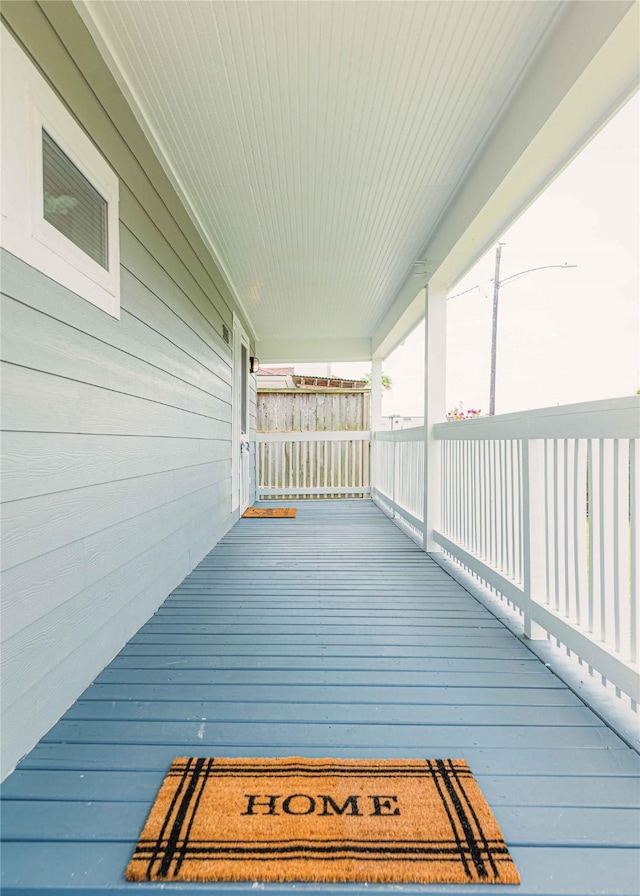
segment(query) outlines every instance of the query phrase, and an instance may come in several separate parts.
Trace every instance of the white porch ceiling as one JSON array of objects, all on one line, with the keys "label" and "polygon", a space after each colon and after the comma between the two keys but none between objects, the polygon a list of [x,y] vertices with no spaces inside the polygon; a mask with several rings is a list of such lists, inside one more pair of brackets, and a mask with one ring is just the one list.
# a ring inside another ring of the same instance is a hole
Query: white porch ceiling
[{"label": "white porch ceiling", "polygon": [[[415,261],[427,258],[427,276],[443,261],[466,225],[456,224],[445,241],[439,229],[471,178],[498,127],[577,7],[593,7],[602,43],[630,3],[513,2],[429,0],[422,2],[164,2],[160,0],[91,1],[77,6],[211,250],[268,360],[293,360],[300,345],[310,360],[370,356],[383,323],[391,328],[424,281],[413,276]],[[485,247],[476,241],[459,262],[460,271]],[[504,145],[504,176],[521,152]],[[469,205],[469,220],[479,212],[482,201]],[[617,17],[599,8],[620,8]],[[487,240],[496,237],[485,224]],[[546,166],[553,173],[557,157]]]}]

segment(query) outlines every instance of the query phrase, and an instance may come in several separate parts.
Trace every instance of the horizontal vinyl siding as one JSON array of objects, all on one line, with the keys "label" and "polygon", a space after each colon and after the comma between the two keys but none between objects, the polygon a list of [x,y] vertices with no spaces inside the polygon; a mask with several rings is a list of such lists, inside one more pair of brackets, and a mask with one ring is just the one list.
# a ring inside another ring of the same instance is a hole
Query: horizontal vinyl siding
[{"label": "horizontal vinyl siding", "polygon": [[[120,177],[121,320],[115,320],[10,254],[2,252],[2,583],[3,775],[39,739],[233,523],[231,477],[232,356],[222,337],[223,324],[231,329],[234,306],[221,277],[105,71],[70,4],[56,4],[56,11],[30,3],[10,5],[4,16]],[[255,424],[255,397],[252,392],[251,417]],[[71,57],[85,70],[82,77]]]}]

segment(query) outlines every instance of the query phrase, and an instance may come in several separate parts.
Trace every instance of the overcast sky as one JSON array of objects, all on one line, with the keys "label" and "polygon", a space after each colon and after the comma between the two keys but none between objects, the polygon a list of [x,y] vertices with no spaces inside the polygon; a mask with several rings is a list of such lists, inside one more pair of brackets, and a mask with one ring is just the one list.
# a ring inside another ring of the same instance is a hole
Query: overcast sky
[{"label": "overcast sky", "polygon": [[[534,271],[503,286],[500,293],[497,359],[496,413],[632,394],[640,388],[639,183],[640,102],[637,94],[502,238],[501,280],[532,267],[567,263],[578,265],[577,269]],[[471,291],[448,301],[447,346],[447,408],[458,403],[488,411],[490,344],[495,246],[451,292]],[[423,415],[423,325],[383,363],[384,373],[392,377],[393,387],[383,398],[383,414]],[[355,377],[368,370],[368,364],[335,364],[332,372]],[[296,365],[296,372],[321,372],[325,367]]]}]

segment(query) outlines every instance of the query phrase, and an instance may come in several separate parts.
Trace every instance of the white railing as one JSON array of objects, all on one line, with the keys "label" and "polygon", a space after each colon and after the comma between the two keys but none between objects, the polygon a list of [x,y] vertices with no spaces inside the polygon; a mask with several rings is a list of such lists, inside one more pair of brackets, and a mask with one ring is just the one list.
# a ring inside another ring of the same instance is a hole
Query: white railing
[{"label": "white railing", "polygon": [[638,632],[639,548],[638,515],[640,503],[640,398],[632,397],[437,425],[434,437],[441,441],[442,502],[440,524],[433,537],[446,554],[519,611],[526,636],[551,638],[630,699],[634,710],[640,697],[638,665]]},{"label": "white railing", "polygon": [[397,520],[411,537],[422,544],[424,512],[424,483],[425,427],[418,427],[393,431],[376,432],[372,441],[372,497],[386,512]]},{"label": "white railing", "polygon": [[370,472],[369,449],[371,434],[367,431],[341,431],[337,432],[281,432],[257,433],[257,490],[259,499],[272,498],[292,499],[310,497],[367,497],[370,493]]},{"label": "white railing", "polygon": [[424,454],[425,428],[374,433],[372,444],[372,498],[422,546],[430,524],[434,541],[447,557],[519,612],[525,636],[551,639],[602,677],[603,683],[628,696],[635,711],[640,697],[638,609],[640,535],[638,522],[640,503],[640,397],[623,398],[435,425],[433,434],[440,447],[441,505],[436,519],[425,522]]},{"label": "white railing", "polygon": [[522,482],[523,446],[520,439],[480,440],[464,440],[455,438],[461,431],[449,429],[438,433],[442,441],[441,464],[442,490],[441,531],[437,533],[437,539],[441,545],[443,535],[475,557],[480,558],[494,570],[498,570],[510,581],[522,585],[524,580],[523,557],[523,505]]}]

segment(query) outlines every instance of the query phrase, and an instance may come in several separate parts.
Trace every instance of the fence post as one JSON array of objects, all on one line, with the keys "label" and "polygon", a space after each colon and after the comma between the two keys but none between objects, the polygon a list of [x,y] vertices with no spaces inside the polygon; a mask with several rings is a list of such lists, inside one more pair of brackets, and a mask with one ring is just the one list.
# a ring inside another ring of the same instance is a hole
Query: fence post
[{"label": "fence post", "polygon": [[425,551],[435,551],[440,549],[433,537],[434,530],[440,530],[441,506],[441,443],[435,439],[435,424],[445,421],[446,415],[445,385],[446,381],[446,288],[430,282],[425,288],[425,298],[424,425],[424,480],[423,503],[423,547]]},{"label": "fence post", "polygon": [[396,518],[397,514],[395,509],[396,501],[397,489],[396,485],[398,476],[397,459],[397,445],[396,441],[392,441],[392,514],[392,518]]}]

